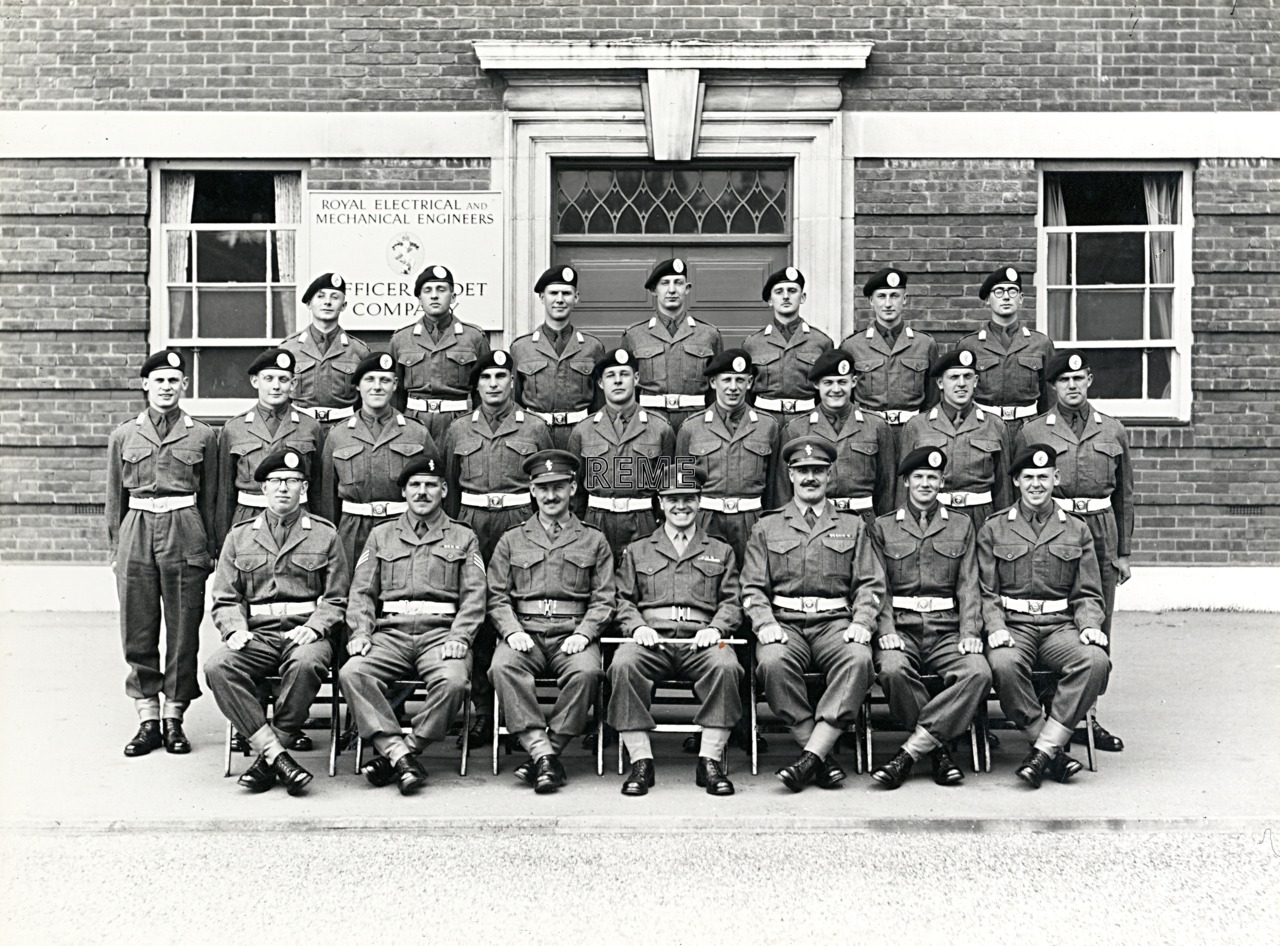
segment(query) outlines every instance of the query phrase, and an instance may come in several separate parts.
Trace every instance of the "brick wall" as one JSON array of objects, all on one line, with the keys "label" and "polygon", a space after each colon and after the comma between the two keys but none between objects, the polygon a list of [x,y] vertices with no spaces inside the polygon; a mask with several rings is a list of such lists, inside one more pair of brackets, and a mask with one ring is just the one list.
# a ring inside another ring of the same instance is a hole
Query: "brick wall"
[{"label": "brick wall", "polygon": [[959,0],[889,4],[860,0],[822,5],[771,0],[653,0],[510,0],[468,3],[419,0],[382,4],[319,0],[305,4],[208,2],[195,7],[155,2],[42,2],[8,3],[0,27],[0,93],[11,107],[56,108],[348,110],[489,109],[499,107],[500,82],[481,72],[471,42],[483,39],[631,39],[645,41],[873,40],[876,44],[867,68],[846,82],[846,107],[857,109],[1274,109],[1280,101],[1280,87],[1274,81],[1275,16],[1268,3],[1190,0],[1139,3],[1013,0]]}]

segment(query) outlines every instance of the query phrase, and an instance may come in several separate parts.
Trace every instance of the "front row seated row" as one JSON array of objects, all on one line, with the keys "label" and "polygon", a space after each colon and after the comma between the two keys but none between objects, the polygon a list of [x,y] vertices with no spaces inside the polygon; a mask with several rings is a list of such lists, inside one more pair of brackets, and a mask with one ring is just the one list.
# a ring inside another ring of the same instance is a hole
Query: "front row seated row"
[{"label": "front row seated row", "polygon": [[[700,700],[697,784],[713,796],[734,794],[721,762],[729,733],[742,714],[743,668],[728,640],[749,618],[757,642],[755,671],[770,708],[789,728],[802,753],[775,774],[790,789],[837,786],[847,776],[831,755],[878,679],[894,718],[910,735],[897,753],[871,774],[884,788],[897,789],[926,754],[937,784],[954,785],[965,777],[948,753],[994,685],[1004,712],[1031,740],[1016,777],[1036,789],[1046,777],[1064,783],[1082,768],[1064,746],[1105,686],[1109,671],[1099,570],[1088,526],[1051,501],[1057,475],[1053,448],[1032,444],[1013,459],[1012,476],[1021,498],[979,526],[937,503],[948,463],[942,450],[925,447],[909,453],[898,466],[908,501],[870,526],[825,500],[834,450],[826,439],[800,436],[782,448],[795,498],[753,527],[740,572],[732,549],[700,522],[701,475],[689,458],[676,458],[657,491],[664,525],[625,548],[615,569],[606,538],[569,511],[577,485],[578,458],[561,450],[540,451],[525,462],[538,511],[500,537],[487,570],[474,532],[441,511],[447,488],[441,459],[429,451],[398,476],[408,511],[373,530],[350,579],[334,526],[300,508],[308,473],[306,457],[287,449],[265,459],[255,472],[268,500],[264,513],[230,530],[215,575],[212,616],[226,643],[205,664],[206,677],[221,710],[259,755],[239,784],[258,793],[280,781],[290,794],[301,793],[313,777],[285,751],[300,732],[332,659],[331,642],[348,629],[339,680],[361,735],[377,752],[363,770],[369,782],[411,794],[427,783],[418,754],[444,734],[468,695],[473,643],[487,621],[499,640],[489,673],[511,732],[530,755],[514,775],[538,793],[554,792],[567,781],[560,754],[583,731],[604,670],[599,641],[611,627],[623,638],[607,670],[610,686],[608,714],[633,762],[621,792],[643,796],[654,784],[650,702],[656,680],[684,678]],[[405,736],[387,694],[392,682],[408,676],[425,682],[425,700]],[[1031,680],[1034,666],[1053,672],[1058,683],[1046,716]],[[537,702],[534,681],[555,676],[560,688],[549,721]],[[283,678],[270,724],[257,694],[269,674]],[[814,706],[804,673],[823,673],[827,684]],[[921,677],[940,675],[944,689],[931,697]]]}]

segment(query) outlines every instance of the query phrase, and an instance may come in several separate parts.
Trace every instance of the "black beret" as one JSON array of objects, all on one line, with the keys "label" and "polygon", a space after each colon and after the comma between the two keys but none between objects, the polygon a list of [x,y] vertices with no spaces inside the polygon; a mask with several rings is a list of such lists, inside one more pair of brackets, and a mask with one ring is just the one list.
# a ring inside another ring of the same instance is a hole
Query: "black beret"
[{"label": "black beret", "polygon": [[522,463],[522,471],[530,477],[531,484],[538,484],[576,479],[579,468],[578,458],[571,452],[555,449],[540,450]]},{"label": "black beret", "polygon": [[985,279],[980,288],[978,294],[980,300],[986,300],[995,286],[1006,283],[1016,285],[1021,291],[1022,285],[1021,276],[1018,270],[1011,266],[997,268]]},{"label": "black beret", "polygon": [[864,296],[869,297],[877,290],[883,288],[905,288],[909,279],[906,273],[894,267],[885,267],[873,274],[864,285],[863,290]]},{"label": "black beret", "polygon": [[935,360],[931,369],[931,377],[941,377],[948,369],[965,369],[977,371],[976,360],[972,352],[966,349],[960,349],[941,355]]},{"label": "black beret", "polygon": [[752,361],[750,353],[744,349],[737,348],[725,350],[713,358],[703,370],[703,377],[713,378],[722,373],[746,373],[754,376],[757,370]]},{"label": "black beret", "polygon": [[394,373],[396,369],[396,362],[392,355],[386,352],[372,351],[359,362],[353,375],[352,382],[358,384],[365,374],[376,371]]},{"label": "black beret", "polygon": [[403,467],[397,477],[397,486],[402,492],[411,477],[417,475],[428,475],[443,479],[445,475],[445,467],[440,455],[433,445],[428,444],[421,453]]},{"label": "black beret", "polygon": [[456,284],[452,273],[447,267],[440,265],[427,266],[417,277],[414,286],[414,296],[420,296],[424,283],[431,282],[446,282],[451,288]]},{"label": "black beret", "polygon": [[1015,477],[1024,469],[1050,469],[1056,467],[1056,452],[1054,446],[1043,444],[1029,444],[1014,456],[1010,469],[1010,476]]},{"label": "black beret", "polygon": [[180,352],[172,350],[163,350],[152,354],[143,363],[139,372],[140,377],[147,378],[153,371],[160,370],[177,369],[185,375],[186,369],[184,356]]},{"label": "black beret", "polygon": [[665,276],[672,275],[688,276],[687,266],[684,260],[680,258],[672,258],[658,263],[649,276],[645,283],[646,290],[652,291],[659,280]]},{"label": "black beret", "polygon": [[905,477],[915,470],[923,468],[940,472],[946,469],[947,459],[945,452],[935,447],[923,446],[914,449],[905,456],[899,464],[897,472],[898,476]]},{"label": "black beret", "polygon": [[816,436],[801,436],[789,440],[784,446],[781,454],[783,462],[790,466],[813,465],[831,466],[836,460],[836,450],[832,443],[825,438]]},{"label": "black beret", "polygon": [[658,480],[656,492],[658,496],[702,493],[705,489],[708,477],[705,471],[695,466],[693,458],[689,456],[675,458],[673,462],[665,466]]},{"label": "black beret", "polygon": [[805,284],[805,277],[797,267],[788,266],[773,273],[767,278],[762,290],[762,300],[768,301],[774,286],[782,282],[796,283],[803,292]]},{"label": "black beret", "polygon": [[604,356],[594,364],[592,373],[594,379],[599,380],[607,368],[614,367],[626,367],[636,371],[636,364],[632,355],[626,349],[616,348],[605,352]]},{"label": "black beret", "polygon": [[856,372],[852,356],[847,352],[841,349],[832,349],[825,352],[817,358],[813,366],[809,371],[807,377],[812,382],[816,382],[828,376],[854,376]]},{"label": "black beret", "polygon": [[337,273],[329,272],[320,275],[313,280],[302,294],[301,299],[302,304],[307,305],[315,294],[323,289],[333,289],[346,295],[347,285],[343,277]]},{"label": "black beret", "polygon": [[488,369],[497,368],[514,373],[515,367],[515,362],[509,351],[499,349],[491,350],[486,357],[480,359],[473,365],[470,376],[470,388],[475,389],[479,381],[481,373]]},{"label": "black beret", "polygon": [[254,470],[254,480],[261,483],[273,472],[283,470],[295,472],[305,479],[309,478],[309,457],[295,450],[286,448],[272,453],[263,459]]},{"label": "black beret", "polygon": [[285,370],[293,374],[296,370],[296,360],[292,352],[285,349],[271,348],[263,351],[250,365],[247,372],[250,376],[255,375],[263,369],[270,369]]},{"label": "black beret", "polygon": [[1051,383],[1055,381],[1063,374],[1072,371],[1089,370],[1090,366],[1084,352],[1077,350],[1065,350],[1057,352],[1049,361],[1045,374],[1046,381]]},{"label": "black beret", "polygon": [[571,286],[576,289],[578,284],[578,273],[574,268],[567,266],[553,266],[541,274],[534,286],[534,292],[540,294],[549,286],[555,284]]}]

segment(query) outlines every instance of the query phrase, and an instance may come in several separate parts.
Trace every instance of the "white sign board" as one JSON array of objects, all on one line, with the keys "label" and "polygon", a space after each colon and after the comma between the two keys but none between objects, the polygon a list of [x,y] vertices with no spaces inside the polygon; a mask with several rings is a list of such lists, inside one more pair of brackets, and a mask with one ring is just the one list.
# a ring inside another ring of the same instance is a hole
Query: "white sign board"
[{"label": "white sign board", "polygon": [[339,272],[348,283],[347,306],[340,323],[348,329],[395,330],[413,322],[420,314],[413,288],[417,275],[428,265],[446,265],[455,278],[455,311],[460,319],[486,329],[503,330],[503,222],[501,194],[493,192],[326,191],[309,191],[309,269],[299,275],[300,288],[321,272]]}]

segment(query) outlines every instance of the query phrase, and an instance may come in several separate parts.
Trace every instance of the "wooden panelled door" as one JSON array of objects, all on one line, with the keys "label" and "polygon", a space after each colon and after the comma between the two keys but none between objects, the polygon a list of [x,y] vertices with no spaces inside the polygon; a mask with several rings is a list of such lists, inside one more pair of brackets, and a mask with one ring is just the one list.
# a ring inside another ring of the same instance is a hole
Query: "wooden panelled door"
[{"label": "wooden panelled door", "polygon": [[576,162],[553,166],[553,265],[572,265],[580,271],[580,302],[573,319],[577,327],[600,337],[609,348],[617,344],[624,328],[653,314],[653,297],[643,287],[650,270],[661,260],[678,256],[688,263],[693,292],[690,310],[695,317],[720,327],[727,349],[767,323],[770,314],[759,293],[768,274],[788,264],[791,254],[791,168],[784,164],[591,164]]}]

